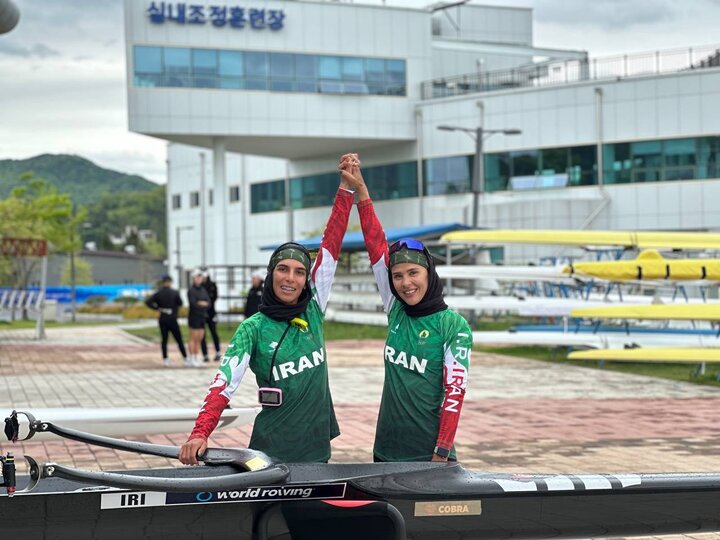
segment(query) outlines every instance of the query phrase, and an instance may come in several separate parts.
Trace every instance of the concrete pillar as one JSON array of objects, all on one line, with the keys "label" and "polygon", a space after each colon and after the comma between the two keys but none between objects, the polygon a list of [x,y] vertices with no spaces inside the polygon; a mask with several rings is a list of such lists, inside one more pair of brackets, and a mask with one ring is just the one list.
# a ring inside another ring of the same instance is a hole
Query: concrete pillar
[{"label": "concrete pillar", "polygon": [[214,256],[212,262],[214,264],[226,264],[228,260],[226,250],[227,225],[228,189],[226,175],[226,146],[224,138],[216,137],[213,141],[213,210],[211,216],[214,223],[212,224],[214,241]]}]

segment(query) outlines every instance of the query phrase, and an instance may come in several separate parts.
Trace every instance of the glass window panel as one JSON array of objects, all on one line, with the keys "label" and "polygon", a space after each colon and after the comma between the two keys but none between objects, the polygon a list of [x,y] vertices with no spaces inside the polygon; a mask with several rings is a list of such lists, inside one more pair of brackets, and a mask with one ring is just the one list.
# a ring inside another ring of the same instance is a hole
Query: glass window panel
[{"label": "glass window panel", "polygon": [[280,92],[292,92],[294,89],[294,85],[292,81],[288,80],[273,80],[270,84],[270,90]]},{"label": "glass window panel", "polygon": [[336,81],[332,81],[321,80],[319,83],[320,93],[327,93],[342,94],[342,84]]},{"label": "glass window panel", "polygon": [[664,141],[663,148],[666,166],[694,165],[696,160],[696,139],[692,138],[685,139],[669,140]]},{"label": "glass window panel", "polygon": [[272,78],[291,79],[295,77],[295,62],[292,54],[278,53],[273,53],[269,55],[270,57],[270,73]]},{"label": "glass window panel", "polygon": [[[507,190],[510,176],[511,164],[511,158],[509,153],[493,153],[484,155],[485,169],[485,189],[487,192],[502,191]],[[472,165],[472,158],[469,163]]]},{"label": "glass window panel", "polygon": [[363,60],[361,58],[351,57],[344,57],[342,63],[342,78],[346,81],[360,81],[364,80]]},{"label": "glass window panel", "polygon": [[367,85],[361,82],[357,82],[353,83],[343,83],[343,93],[348,94],[368,94],[369,92]]},{"label": "glass window panel", "polygon": [[632,171],[632,182],[656,182],[661,180],[661,169],[657,168],[637,168]]},{"label": "glass window panel", "polygon": [[268,54],[264,52],[244,52],[244,61],[245,73],[248,78],[262,79],[267,78],[268,72]]},{"label": "glass window panel", "polygon": [[214,88],[218,86],[218,81],[215,77],[199,76],[193,76],[193,87],[200,88]]},{"label": "glass window panel", "polygon": [[337,186],[337,175],[333,173],[320,174],[302,177],[294,179],[291,184],[291,203],[294,208],[304,208],[331,205],[333,201],[335,192],[333,188]]},{"label": "glass window panel", "polygon": [[369,93],[375,95],[383,95],[387,94],[387,89],[385,83],[369,83],[367,85]]},{"label": "glass window panel", "polygon": [[251,199],[251,213],[258,213],[282,210],[284,206],[284,180],[278,180],[276,181],[268,182],[257,184],[252,184],[250,187],[251,191],[250,195]]},{"label": "glass window panel", "polygon": [[159,47],[152,47],[134,46],[134,69],[135,73],[148,73],[159,74],[163,72],[162,55],[162,49]]},{"label": "glass window panel", "polygon": [[524,176],[535,175],[538,171],[538,150],[526,150],[524,151],[519,151],[511,152],[512,166],[512,176]]},{"label": "glass window panel", "polygon": [[382,59],[365,59],[365,66],[366,80],[370,82],[385,82],[385,61]]},{"label": "glass window panel", "polygon": [[193,73],[196,74],[200,73],[205,74],[217,74],[217,50],[199,49],[192,49],[192,59]]},{"label": "glass window panel", "polygon": [[386,60],[386,73],[388,82],[400,83],[405,84],[406,77],[405,76],[405,60]]},{"label": "glass window panel", "polygon": [[236,51],[219,51],[219,64],[218,71],[221,76],[241,77],[243,74],[243,56],[242,52]]},{"label": "glass window panel", "polygon": [[219,82],[219,87],[226,89],[240,89],[244,88],[243,82],[241,78],[237,77],[222,77]]},{"label": "glass window panel", "polygon": [[603,178],[604,183],[609,184],[629,183],[631,179],[632,162],[630,158],[630,143],[616,143],[603,145],[603,151],[604,171]]},{"label": "glass window panel", "polygon": [[319,74],[320,79],[333,79],[337,80],[341,79],[341,58],[330,56],[321,56],[318,58]]},{"label": "glass window panel", "polygon": [[393,199],[417,196],[417,173],[415,161],[396,164],[379,166],[367,168],[364,176],[369,189],[373,194],[373,198],[377,200],[382,200]]},{"label": "glass window panel", "polygon": [[314,93],[318,92],[318,87],[317,82],[313,81],[297,81],[294,86],[295,87],[295,91],[300,92],[309,92]]},{"label": "glass window panel", "polygon": [[690,180],[695,178],[695,167],[669,167],[665,169],[664,178],[667,181]]},{"label": "glass window panel", "polygon": [[595,146],[590,145],[570,148],[570,158],[569,185],[593,185],[597,184],[597,169],[596,156],[597,150]]},{"label": "glass window panel", "polygon": [[244,83],[244,88],[250,90],[268,90],[268,83],[267,79],[253,79],[247,78]]},{"label": "glass window panel", "polygon": [[698,150],[698,166],[697,177],[703,179],[720,178],[720,137],[704,137],[697,140]]},{"label": "glass window panel", "polygon": [[294,55],[295,59],[295,75],[297,79],[314,79],[317,77],[316,66],[316,57],[311,55],[305,55],[300,54]]},{"label": "glass window panel", "polygon": [[645,141],[639,142],[631,143],[631,150],[633,157],[633,166],[643,168],[656,167],[660,167],[662,164],[661,141]]},{"label": "glass window panel", "polygon": [[163,52],[165,70],[164,77],[164,85],[171,87],[187,87],[191,86],[190,73],[190,48],[166,48]]},{"label": "glass window panel", "polygon": [[568,167],[568,148],[550,148],[548,149],[542,149],[540,152],[542,163],[542,174],[560,174],[565,173]]},{"label": "glass window panel", "polygon": [[171,73],[190,73],[190,48],[166,48],[164,51],[164,59],[165,71]]}]

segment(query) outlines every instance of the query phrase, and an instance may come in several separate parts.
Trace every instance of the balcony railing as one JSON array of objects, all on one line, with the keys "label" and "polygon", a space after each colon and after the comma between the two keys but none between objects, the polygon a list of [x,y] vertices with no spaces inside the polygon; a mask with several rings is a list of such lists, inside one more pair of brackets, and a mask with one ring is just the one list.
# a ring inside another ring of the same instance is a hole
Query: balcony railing
[{"label": "balcony railing", "polygon": [[707,46],[587,59],[551,60],[536,64],[505,70],[478,72],[452,77],[441,78],[421,83],[423,99],[428,99],[517,88],[538,87],[567,84],[591,80],[616,79],[715,67],[720,67],[720,45]]}]

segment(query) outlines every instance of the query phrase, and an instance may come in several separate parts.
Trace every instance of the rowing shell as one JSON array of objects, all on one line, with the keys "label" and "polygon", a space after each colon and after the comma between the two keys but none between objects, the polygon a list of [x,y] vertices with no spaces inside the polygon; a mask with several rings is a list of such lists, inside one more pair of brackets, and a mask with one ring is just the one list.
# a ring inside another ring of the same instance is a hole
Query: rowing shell
[{"label": "rowing shell", "polygon": [[[254,449],[210,449],[199,458],[206,465],[198,467],[107,472],[84,471],[54,463],[38,464],[26,455],[30,467],[28,486],[11,497],[0,494],[0,530],[3,538],[144,539],[311,539],[315,540],[406,539],[571,538],[720,531],[720,474],[656,474],[528,475],[470,472],[457,463],[298,464],[282,464]],[[50,431],[62,437],[105,447],[167,457],[177,456],[177,447],[113,439],[67,429],[28,416],[32,431]],[[8,437],[16,432],[11,424]]]}]

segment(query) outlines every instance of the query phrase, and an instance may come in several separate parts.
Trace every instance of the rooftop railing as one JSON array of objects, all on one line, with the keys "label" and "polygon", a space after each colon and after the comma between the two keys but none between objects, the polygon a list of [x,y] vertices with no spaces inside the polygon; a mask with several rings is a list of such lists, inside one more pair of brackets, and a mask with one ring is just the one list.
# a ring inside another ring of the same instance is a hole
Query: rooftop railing
[{"label": "rooftop railing", "polygon": [[567,84],[593,80],[616,79],[715,67],[720,67],[720,45],[706,46],[586,59],[551,60],[508,70],[477,72],[451,77],[440,78],[421,83],[423,99],[428,99],[517,88],[538,87]]}]

